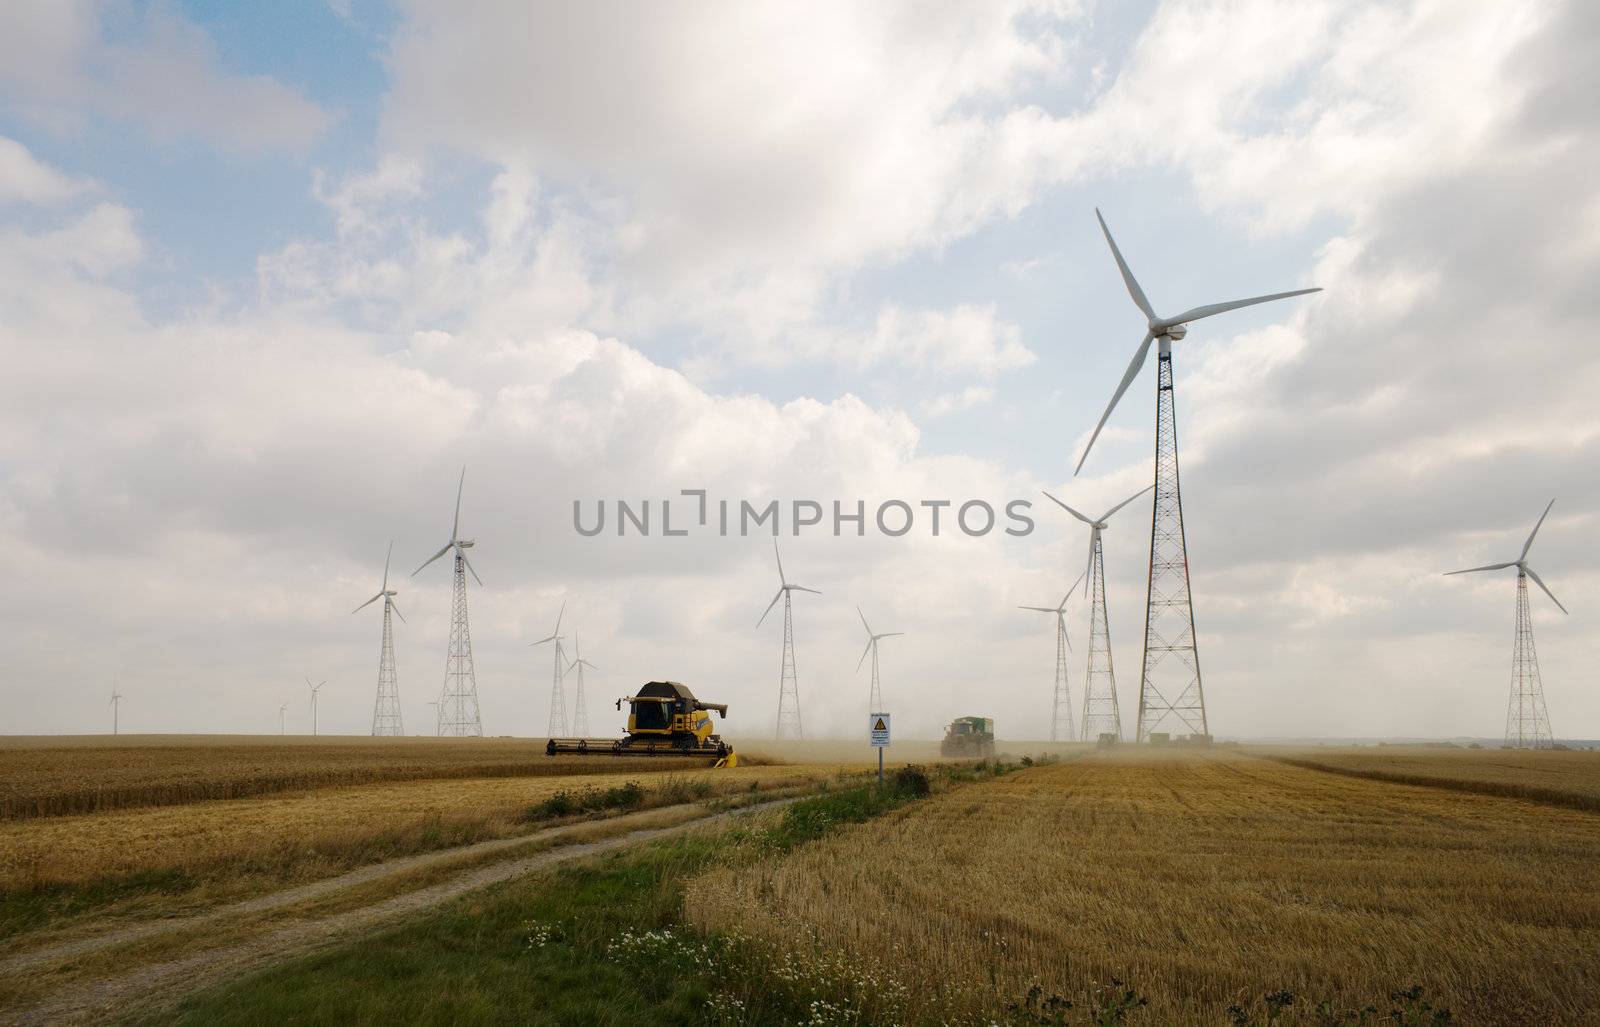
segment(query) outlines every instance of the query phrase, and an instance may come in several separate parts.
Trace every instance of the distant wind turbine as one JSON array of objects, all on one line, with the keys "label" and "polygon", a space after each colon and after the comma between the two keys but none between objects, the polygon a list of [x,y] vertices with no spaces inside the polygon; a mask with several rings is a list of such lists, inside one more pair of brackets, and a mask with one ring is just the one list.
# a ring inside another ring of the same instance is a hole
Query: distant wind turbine
[{"label": "distant wind turbine", "polygon": [[758,629],[781,597],[784,604],[784,626],[782,663],[780,673],[780,697],[777,722],[777,738],[803,738],[803,733],[794,653],[792,619],[792,592],[797,591],[822,594],[817,590],[788,582],[784,574],[780,553],[775,538],[774,548],[780,579],[780,588],[758,621]]},{"label": "distant wind turbine", "polygon": [[284,703],[280,705],[280,736],[286,735],[286,711],[288,707],[289,703]]},{"label": "distant wind turbine", "polygon": [[[1051,741],[1069,741],[1078,740],[1071,703],[1066,654],[1071,648],[1065,613],[1066,606],[1071,595],[1077,588],[1079,581],[1075,580],[1056,607],[1019,606],[1019,609],[1054,615],[1056,630],[1056,658],[1051,726]],[[1087,571],[1079,579],[1087,576]]]},{"label": "distant wind turbine", "polygon": [[903,632],[874,633],[865,618],[864,614],[858,605],[858,614],[869,639],[858,663],[857,672],[870,653],[872,661],[868,714],[875,714],[885,712],[880,686],[879,663],[879,641],[884,638],[903,636]]},{"label": "distant wind turbine", "polygon": [[460,538],[459,530],[460,512],[465,472],[464,466],[458,484],[458,493],[450,540],[437,552],[414,571],[412,576],[446,554],[453,551],[454,559],[451,626],[447,652],[447,665],[438,718],[439,733],[457,736],[482,736],[482,730],[467,604],[466,575],[469,571],[481,587],[482,582],[467,557],[466,550],[474,546],[474,540]]},{"label": "distant wind turbine", "polygon": [[549,643],[554,643],[553,679],[548,724],[548,735],[552,738],[567,736],[568,730],[563,683],[566,660],[562,645],[563,637],[560,631],[561,621],[564,615],[565,602],[562,603],[552,635],[528,644],[533,647]]},{"label": "distant wind turbine", "polygon": [[1517,748],[1552,748],[1553,742],[1534,640],[1527,582],[1530,577],[1564,614],[1568,612],[1526,560],[1538,532],[1554,503],[1552,499],[1536,523],[1515,560],[1450,572],[1445,576],[1513,568],[1517,569],[1517,602],[1513,657],[1513,679],[1505,732],[1505,745]]},{"label": "distant wind turbine", "polygon": [[320,690],[327,682],[324,680],[313,686],[308,675],[305,679],[311,694],[311,710],[313,721],[313,736],[316,737],[318,733],[317,724],[318,698]]},{"label": "distant wind turbine", "polygon": [[575,736],[584,737],[589,733],[586,699],[584,672],[585,668],[598,671],[597,667],[582,657],[578,637],[574,633],[574,651],[575,657],[566,669],[567,674],[576,669],[576,686],[574,692],[574,719],[573,728]]},{"label": "distant wind turbine", "polygon": [[113,710],[113,732],[114,736],[119,734],[120,705],[123,695],[118,691],[115,677],[114,679],[113,688],[110,700],[110,704]]},{"label": "distant wind turbine", "polygon": [[391,614],[405,620],[394,601],[397,591],[388,589],[387,582],[393,546],[391,539],[386,556],[382,586],[377,594],[353,610],[353,614],[382,598],[384,605],[378,684],[372,728],[373,736],[400,736],[404,734],[398,691],[392,632]]}]

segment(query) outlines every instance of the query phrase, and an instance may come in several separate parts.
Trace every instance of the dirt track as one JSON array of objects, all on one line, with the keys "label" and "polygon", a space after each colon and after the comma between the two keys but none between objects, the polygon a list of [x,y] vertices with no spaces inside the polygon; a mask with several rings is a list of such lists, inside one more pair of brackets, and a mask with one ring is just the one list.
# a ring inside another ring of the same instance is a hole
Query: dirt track
[{"label": "dirt track", "polygon": [[[22,1008],[0,1010],[0,1023],[24,1025],[101,1022],[111,1015],[157,1007],[195,989],[342,941],[387,922],[442,904],[466,893],[562,862],[623,848],[755,811],[780,807],[795,799],[779,799],[666,826],[644,827],[595,841],[560,844],[560,837],[597,826],[592,822],[577,823],[515,838],[490,840],[469,846],[394,860],[307,885],[276,892],[192,916],[130,926],[20,954],[0,962],[0,974],[13,974],[164,936],[223,928],[231,921],[338,894],[381,879],[489,856],[499,851],[554,841],[557,847],[497,862],[466,867],[446,880],[330,915],[293,918],[271,925],[242,942],[226,940],[211,948],[86,981],[77,981],[44,1001]],[[673,812],[688,814],[695,807],[681,806],[629,815],[605,822],[611,826],[660,818]]]}]

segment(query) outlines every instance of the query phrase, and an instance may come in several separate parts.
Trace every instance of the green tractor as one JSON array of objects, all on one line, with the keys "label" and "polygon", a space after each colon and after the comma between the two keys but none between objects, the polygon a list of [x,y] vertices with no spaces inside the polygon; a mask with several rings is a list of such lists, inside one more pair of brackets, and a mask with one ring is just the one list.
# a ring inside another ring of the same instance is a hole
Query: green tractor
[{"label": "green tractor", "polygon": [[941,744],[941,756],[953,758],[989,758],[995,755],[994,722],[992,718],[969,716],[958,718],[951,723]]}]

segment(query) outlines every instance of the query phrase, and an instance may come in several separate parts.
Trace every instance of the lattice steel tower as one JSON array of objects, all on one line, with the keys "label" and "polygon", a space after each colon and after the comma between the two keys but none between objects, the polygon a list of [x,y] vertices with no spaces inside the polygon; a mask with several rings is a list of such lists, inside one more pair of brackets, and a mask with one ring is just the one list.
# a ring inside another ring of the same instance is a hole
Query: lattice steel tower
[{"label": "lattice steel tower", "polygon": [[397,591],[387,589],[387,578],[393,545],[392,539],[386,557],[383,580],[380,592],[353,610],[352,614],[380,599],[384,601],[378,684],[371,734],[377,736],[400,736],[404,734],[398,691],[392,632],[392,614],[404,619],[394,602]]},{"label": "lattice steel tower", "polygon": [[587,736],[589,729],[585,689],[584,668],[599,670],[594,665],[582,657],[578,640],[575,633],[575,657],[567,668],[568,673],[576,669],[576,686],[574,692],[574,710],[573,731],[579,737]]},{"label": "lattice steel tower", "polygon": [[1142,666],[1137,740],[1144,741],[1158,727],[1186,729],[1189,733],[1209,734],[1195,632],[1179,480],[1171,359],[1171,342],[1186,338],[1188,323],[1236,309],[1320,291],[1310,288],[1197,306],[1170,318],[1156,314],[1097,210],[1096,215],[1129,295],[1147,321],[1147,331],[1079,460],[1079,471],[1111,413],[1142,368],[1152,343],[1159,341],[1155,485],[1144,657]]},{"label": "lattice steel tower", "polygon": [[1194,620],[1182,509],[1170,341],[1162,337],[1158,360],[1158,405],[1155,460],[1155,480],[1147,603],[1147,613],[1136,740],[1143,741],[1165,724],[1188,733],[1209,735]]},{"label": "lattice steel tower", "polygon": [[1512,686],[1506,721],[1505,745],[1516,748],[1549,748],[1554,745],[1544,698],[1532,627],[1527,580],[1532,579],[1566,615],[1566,610],[1526,560],[1538,532],[1554,503],[1553,498],[1528,536],[1516,560],[1446,573],[1452,575],[1513,568],[1517,570],[1517,603],[1514,641]]},{"label": "lattice steel tower", "polygon": [[547,731],[550,737],[564,737],[568,731],[568,724],[564,690],[564,676],[567,668],[560,629],[565,603],[563,602],[552,635],[529,644],[536,647],[548,643],[554,643],[552,688]]},{"label": "lattice steel tower", "polygon": [[482,730],[475,675],[467,601],[466,575],[469,571],[481,587],[482,583],[464,552],[475,543],[459,537],[459,516],[465,469],[463,467],[450,541],[415,571],[412,576],[447,553],[453,551],[453,578],[452,611],[445,677],[438,708],[438,734],[454,736],[482,736]]},{"label": "lattice steel tower", "polygon": [[864,614],[858,605],[858,615],[868,636],[868,640],[858,663],[857,673],[861,668],[862,664],[870,654],[871,662],[868,714],[887,712],[883,704],[883,699],[880,685],[879,656],[878,644],[880,639],[901,636],[902,632],[874,633],[865,619]]},{"label": "lattice steel tower", "polygon": [[1094,538],[1090,576],[1093,596],[1090,621],[1090,641],[1085,678],[1082,723],[1082,741],[1096,741],[1101,734],[1110,734],[1120,740],[1123,736],[1112,649],[1109,634],[1103,563],[1103,541],[1098,535]]},{"label": "lattice steel tower", "polygon": [[1057,607],[1020,606],[1019,609],[1034,611],[1052,615],[1055,622],[1056,654],[1050,741],[1076,740],[1077,735],[1068,679],[1067,653],[1071,647],[1065,616],[1065,609],[1070,596],[1084,578],[1081,574],[1079,579],[1071,585]]},{"label": "lattice steel tower", "polygon": [[776,733],[778,738],[802,738],[803,734],[794,653],[792,621],[792,592],[801,591],[820,594],[817,590],[787,582],[775,539],[774,547],[780,578],[780,588],[758,622],[758,628],[781,597],[784,604],[784,626],[782,663],[780,673],[780,692]]},{"label": "lattice steel tower", "polygon": [[1534,641],[1526,573],[1519,573],[1517,583],[1517,609],[1514,645],[1512,686],[1505,731],[1505,745],[1516,748],[1548,749],[1553,743]]}]

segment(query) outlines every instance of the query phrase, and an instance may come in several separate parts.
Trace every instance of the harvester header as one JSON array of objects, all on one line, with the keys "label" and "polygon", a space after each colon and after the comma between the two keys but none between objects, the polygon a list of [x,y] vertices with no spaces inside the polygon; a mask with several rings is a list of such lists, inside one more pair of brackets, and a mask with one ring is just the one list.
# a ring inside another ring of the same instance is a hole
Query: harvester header
[{"label": "harvester header", "polygon": [[623,756],[700,756],[715,759],[718,766],[736,766],[737,759],[731,746],[712,731],[712,711],[725,719],[728,706],[699,701],[686,685],[669,681],[651,681],[642,686],[635,696],[619,698],[615,704],[619,710],[624,702],[630,705],[626,736],[619,739],[550,738],[546,749],[548,756],[562,753]]}]

